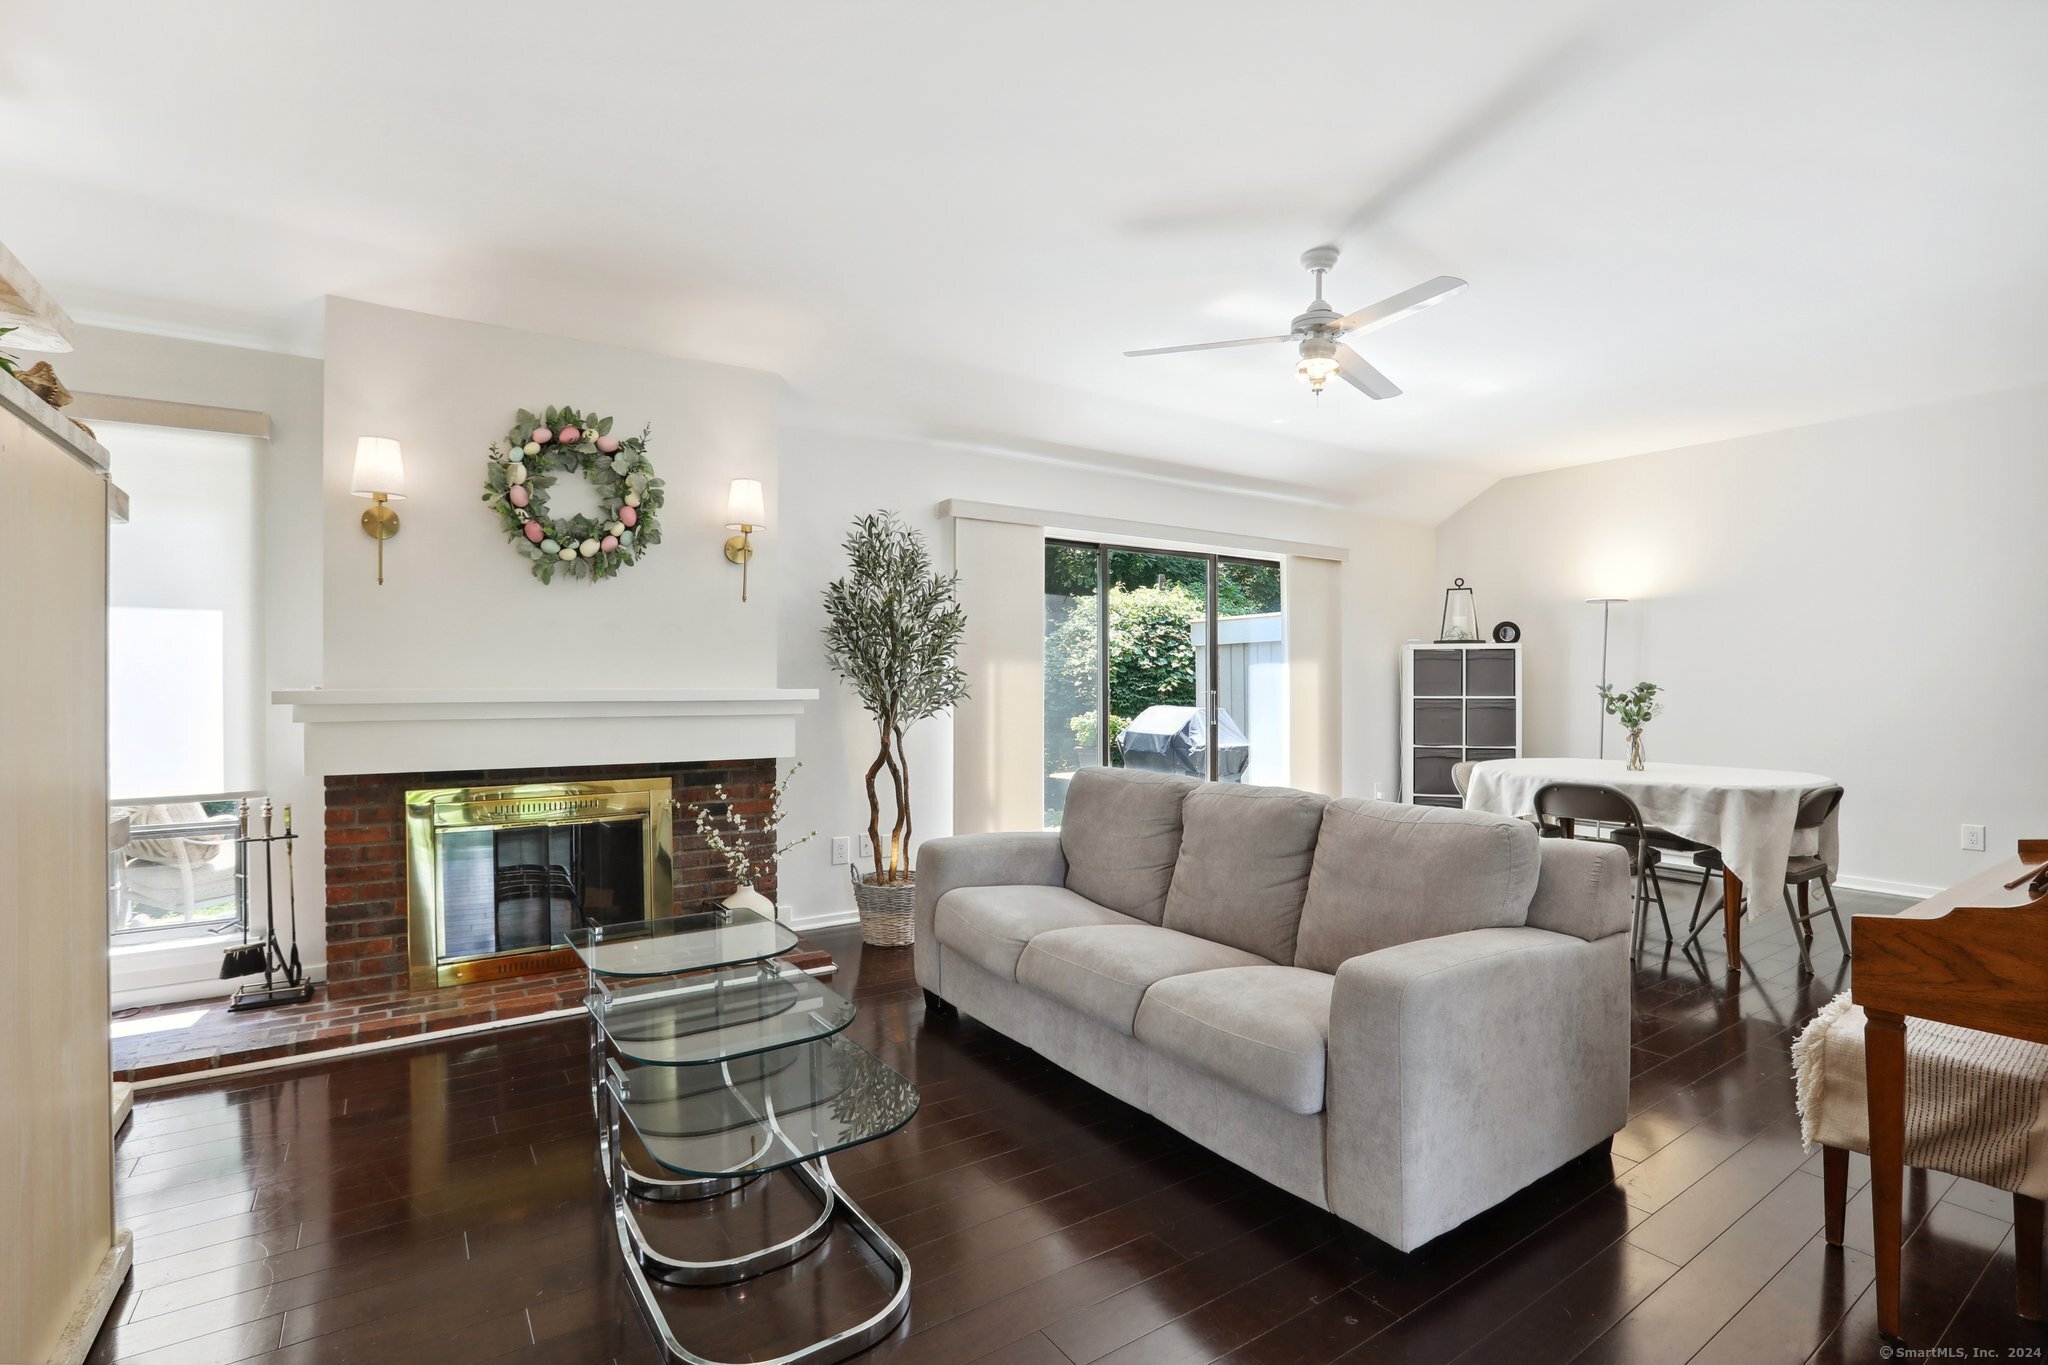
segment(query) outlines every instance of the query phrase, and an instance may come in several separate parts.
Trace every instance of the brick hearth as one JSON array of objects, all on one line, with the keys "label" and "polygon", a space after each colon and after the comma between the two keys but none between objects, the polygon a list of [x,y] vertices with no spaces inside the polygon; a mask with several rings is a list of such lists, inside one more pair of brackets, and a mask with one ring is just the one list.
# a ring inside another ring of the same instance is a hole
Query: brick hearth
[{"label": "brick hearth", "polygon": [[[714,801],[714,785],[723,784],[736,809],[747,815],[766,815],[775,778],[773,758],[729,761],[336,776],[326,778],[325,842],[327,995],[337,1001],[360,997],[394,997],[408,995],[408,924],[404,798],[407,791],[432,787],[508,786],[522,783],[668,777],[678,800],[686,803]],[[696,834],[687,812],[679,810],[675,821],[674,888],[679,910],[722,898],[737,889],[720,859]],[[755,888],[773,899],[775,885],[771,875]]]},{"label": "brick hearth", "polygon": [[[225,1000],[125,1010],[117,1014],[112,1050],[114,1079],[140,1082],[298,1056],[355,1045],[426,1036],[443,1030],[486,1023],[505,1023],[581,1006],[587,982],[582,971],[568,970],[428,990],[359,995],[337,1000],[319,992],[306,1004],[231,1014]],[[835,969],[831,956],[807,941],[781,959],[795,968],[830,977]]]},{"label": "brick hearth", "polygon": [[137,1082],[262,1062],[478,1024],[507,1021],[580,1006],[586,986],[583,973],[561,971],[419,992],[398,991],[333,999],[320,991],[306,1004],[231,1014],[225,1000],[151,1007],[117,1013],[112,1050],[114,1079]]}]

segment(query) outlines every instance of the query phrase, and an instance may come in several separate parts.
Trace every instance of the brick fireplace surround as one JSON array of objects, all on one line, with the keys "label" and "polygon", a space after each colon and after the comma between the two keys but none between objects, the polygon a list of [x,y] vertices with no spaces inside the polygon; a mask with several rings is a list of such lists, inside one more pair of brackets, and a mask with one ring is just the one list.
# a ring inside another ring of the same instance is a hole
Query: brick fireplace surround
[{"label": "brick fireplace surround", "polygon": [[[720,783],[740,814],[763,817],[768,811],[777,771],[773,758],[729,761],[336,776],[326,778],[325,842],[327,995],[336,1001],[408,990],[408,923],[404,799],[407,791],[433,787],[471,787],[632,778],[670,778],[679,803],[711,802]],[[674,888],[679,909],[730,895],[736,888],[719,858],[697,835],[688,814],[680,809],[675,823]],[[755,888],[772,899],[776,888],[771,875]]]},{"label": "brick fireplace surround", "polygon": [[[719,783],[743,814],[766,814],[776,770],[772,759],[699,763],[392,774],[328,778],[325,830],[327,981],[309,1004],[232,1014],[220,1000],[196,1010],[189,1003],[122,1012],[113,1043],[115,1079],[152,1081],[449,1029],[532,1017],[580,1006],[586,983],[580,971],[558,971],[416,991],[408,983],[404,792],[425,787],[503,785],[527,782],[667,776],[681,801],[710,801]],[[699,840],[689,816],[679,811],[675,824],[674,881],[679,907],[722,897],[735,889],[717,857]],[[787,956],[799,968],[830,972],[830,956],[806,944]],[[771,898],[776,888],[771,878],[759,886]]]}]

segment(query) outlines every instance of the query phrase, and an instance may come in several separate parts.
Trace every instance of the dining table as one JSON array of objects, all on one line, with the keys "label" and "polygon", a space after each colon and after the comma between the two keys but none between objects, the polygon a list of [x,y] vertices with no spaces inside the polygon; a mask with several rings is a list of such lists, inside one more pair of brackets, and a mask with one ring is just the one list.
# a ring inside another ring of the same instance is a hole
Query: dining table
[{"label": "dining table", "polygon": [[1837,784],[1820,773],[1755,768],[1658,762],[1631,771],[1625,760],[1560,757],[1528,757],[1482,761],[1474,766],[1466,779],[1465,808],[1513,817],[1534,815],[1536,791],[1550,783],[1580,783],[1614,788],[1633,800],[1647,827],[1664,830],[1718,851],[1722,861],[1723,921],[1729,971],[1739,971],[1743,888],[1752,888],[1748,917],[1760,915],[1772,889],[1784,887],[1787,863],[1794,855],[1819,856],[1833,880],[1839,861],[1839,805],[1818,830],[1795,831],[1798,808],[1805,793]]}]

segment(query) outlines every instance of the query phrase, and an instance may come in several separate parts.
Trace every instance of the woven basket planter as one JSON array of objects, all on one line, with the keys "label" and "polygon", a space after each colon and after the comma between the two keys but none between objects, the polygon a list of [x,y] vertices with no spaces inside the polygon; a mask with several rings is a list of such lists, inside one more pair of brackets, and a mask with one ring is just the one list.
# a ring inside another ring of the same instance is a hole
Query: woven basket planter
[{"label": "woven basket planter", "polygon": [[910,881],[878,884],[853,871],[852,881],[860,922],[863,943],[871,946],[890,947],[911,946],[915,941],[915,883]]}]

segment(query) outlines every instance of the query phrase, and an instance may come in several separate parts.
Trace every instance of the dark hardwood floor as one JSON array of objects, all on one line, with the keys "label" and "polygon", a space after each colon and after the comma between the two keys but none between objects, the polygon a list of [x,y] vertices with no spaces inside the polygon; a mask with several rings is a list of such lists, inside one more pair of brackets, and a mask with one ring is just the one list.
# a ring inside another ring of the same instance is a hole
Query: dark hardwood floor
[{"label": "dark hardwood floor", "polygon": [[[926,1021],[907,950],[864,950],[850,929],[817,935],[843,965],[837,984],[863,1006],[852,1035],[919,1081],[925,1105],[909,1129],[832,1162],[845,1185],[911,1254],[914,1306],[903,1330],[861,1359],[1030,1365],[1465,1361],[1820,1362],[1877,1360],[1867,1197],[1851,1200],[1848,1250],[1823,1245],[1820,1164],[1800,1151],[1786,1048],[1802,1021],[1846,983],[1841,952],[1821,926],[1817,978],[1801,979],[1789,929],[1775,914],[1745,934],[1746,972],[1727,977],[1716,934],[1702,972],[1676,954],[1650,957],[1636,974],[1632,1119],[1606,1163],[1568,1168],[1453,1234],[1406,1275],[1367,1270],[1347,1254],[1332,1217],[1266,1185],[969,1019]],[[595,1161],[580,1024],[545,1024],[143,1097],[116,1153],[120,1220],[136,1234],[136,1269],[90,1359],[96,1362],[652,1362],[659,1357],[625,1290]],[[2009,1197],[1983,1187],[1920,1172],[1909,1179],[1904,1309],[1911,1344],[2040,1354],[2048,1335],[2015,1317]],[[861,1315],[882,1293],[871,1255],[849,1238],[790,1270],[730,1291],[679,1291],[670,1310],[680,1334],[703,1354],[770,1355]],[[660,1231],[682,1251],[785,1227],[802,1211],[782,1190],[757,1188],[725,1222],[674,1209]],[[1882,912],[1898,903],[1847,893],[1850,908]]]}]

